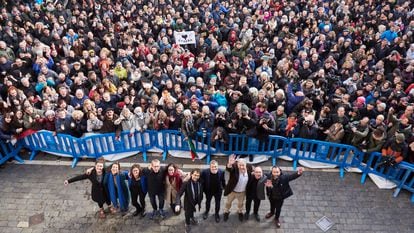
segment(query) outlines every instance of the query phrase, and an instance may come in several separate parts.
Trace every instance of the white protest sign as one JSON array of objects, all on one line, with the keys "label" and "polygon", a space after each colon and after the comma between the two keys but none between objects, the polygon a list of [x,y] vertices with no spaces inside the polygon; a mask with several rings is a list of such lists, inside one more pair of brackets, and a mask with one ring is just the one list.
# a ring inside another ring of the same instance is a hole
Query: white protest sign
[{"label": "white protest sign", "polygon": [[196,44],[195,33],[194,31],[188,31],[180,32],[174,31],[174,35],[175,41],[177,44]]}]

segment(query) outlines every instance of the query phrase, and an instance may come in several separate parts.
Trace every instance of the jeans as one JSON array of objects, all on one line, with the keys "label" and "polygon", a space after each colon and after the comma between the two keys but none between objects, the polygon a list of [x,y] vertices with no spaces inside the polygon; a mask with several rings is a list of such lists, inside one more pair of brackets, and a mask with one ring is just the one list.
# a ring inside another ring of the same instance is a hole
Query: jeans
[{"label": "jeans", "polygon": [[154,211],[158,210],[156,201],[156,197],[158,197],[159,204],[159,208],[161,211],[164,207],[164,194],[162,193],[160,194],[149,194],[150,202],[152,206]]}]

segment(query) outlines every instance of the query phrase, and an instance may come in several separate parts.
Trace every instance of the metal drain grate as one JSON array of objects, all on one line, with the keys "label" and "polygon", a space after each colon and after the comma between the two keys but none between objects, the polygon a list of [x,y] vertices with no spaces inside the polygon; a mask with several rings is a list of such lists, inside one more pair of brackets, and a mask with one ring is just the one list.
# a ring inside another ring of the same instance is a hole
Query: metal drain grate
[{"label": "metal drain grate", "polygon": [[324,216],[316,222],[316,224],[321,230],[325,232],[329,230],[334,224],[328,217]]}]

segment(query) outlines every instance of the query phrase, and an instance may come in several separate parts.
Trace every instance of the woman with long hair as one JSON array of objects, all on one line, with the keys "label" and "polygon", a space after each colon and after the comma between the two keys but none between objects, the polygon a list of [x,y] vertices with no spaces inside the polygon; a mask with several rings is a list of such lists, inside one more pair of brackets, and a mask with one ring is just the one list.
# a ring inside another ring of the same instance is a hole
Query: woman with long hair
[{"label": "woman with long hair", "polygon": [[[142,170],[139,164],[133,164],[130,170],[130,176],[128,182],[131,198],[132,205],[136,208],[136,210],[133,214],[133,216],[137,216],[140,215],[142,219],[146,214],[145,211],[145,198],[147,191],[147,186],[146,177],[142,175]],[[139,204],[138,202],[139,199]]]},{"label": "woman with long hair", "polygon": [[104,184],[104,180],[106,173],[104,169],[104,165],[105,161],[103,158],[98,158],[95,163],[95,167],[90,170],[91,171],[84,174],[79,175],[64,181],[65,186],[71,183],[82,180],[89,179],[92,184],[91,189],[91,194],[92,200],[98,204],[99,208],[99,218],[105,218],[106,216],[103,207],[105,203],[109,206],[111,205],[110,198],[109,200],[106,187]]},{"label": "woman with long hair", "polygon": [[179,212],[176,212],[175,209],[176,204],[175,202],[178,191],[179,192],[183,182],[184,177],[182,172],[179,170],[177,165],[172,163],[171,163],[167,165],[167,171],[165,179],[165,199],[168,204],[170,204],[172,210],[175,214],[179,214]]},{"label": "woman with long hair", "polygon": [[122,214],[128,211],[129,201],[129,194],[127,185],[125,181],[127,180],[127,175],[121,172],[121,168],[119,162],[115,162],[109,167],[110,171],[105,175],[104,184],[108,191],[108,196],[113,206],[112,205],[110,209],[111,213],[117,213],[119,210]]}]

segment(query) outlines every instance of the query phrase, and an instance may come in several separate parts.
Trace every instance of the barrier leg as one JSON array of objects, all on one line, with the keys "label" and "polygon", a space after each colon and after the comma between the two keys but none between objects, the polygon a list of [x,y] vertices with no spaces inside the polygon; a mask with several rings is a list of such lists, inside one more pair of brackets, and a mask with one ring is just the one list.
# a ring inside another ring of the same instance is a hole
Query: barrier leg
[{"label": "barrier leg", "polygon": [[24,163],[24,160],[20,157],[18,153],[19,153],[23,146],[20,143],[12,152],[13,158],[20,163]]},{"label": "barrier leg", "polygon": [[75,168],[78,162],[78,158],[74,158],[72,162],[72,168]]},{"label": "barrier leg", "polygon": [[276,164],[276,158],[277,157],[273,156],[272,161],[272,166],[275,166]]},{"label": "barrier leg", "polygon": [[411,202],[414,203],[414,193],[411,197]]},{"label": "barrier leg", "polygon": [[30,155],[30,161],[34,160],[34,158],[38,155],[39,151],[32,151]]},{"label": "barrier leg", "polygon": [[147,161],[147,153],[145,149],[143,152],[143,159],[146,163]]},{"label": "barrier leg", "polygon": [[340,178],[343,179],[344,179],[344,169],[342,166],[340,169]]},{"label": "barrier leg", "polygon": [[163,161],[165,161],[167,157],[167,150],[164,150],[163,153]]},{"label": "barrier leg", "polygon": [[394,198],[398,196],[398,195],[401,190],[400,186],[399,188],[400,184],[398,187],[398,189],[397,187],[393,193],[393,196]]},{"label": "barrier leg", "polygon": [[364,172],[361,177],[361,179],[360,183],[363,184],[365,183],[367,175],[368,174]]},{"label": "barrier leg", "polygon": [[14,157],[14,159],[20,163],[24,163],[24,161],[17,153]]},{"label": "barrier leg", "polygon": [[298,160],[294,160],[293,163],[293,170],[296,170],[297,168],[297,166]]},{"label": "barrier leg", "polygon": [[210,161],[211,157],[210,159],[211,154],[209,152],[206,157],[207,157],[206,161],[208,166],[209,162],[210,164]]}]

